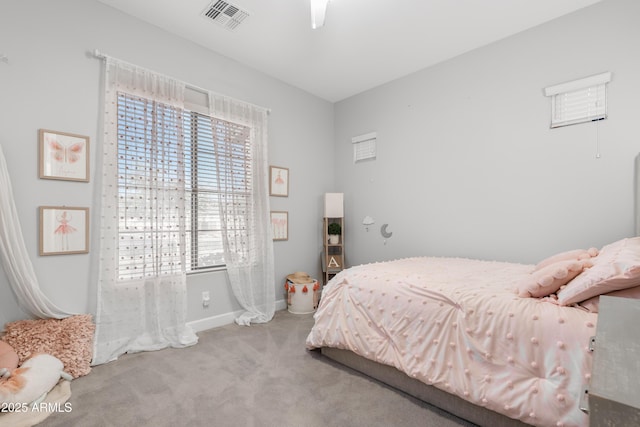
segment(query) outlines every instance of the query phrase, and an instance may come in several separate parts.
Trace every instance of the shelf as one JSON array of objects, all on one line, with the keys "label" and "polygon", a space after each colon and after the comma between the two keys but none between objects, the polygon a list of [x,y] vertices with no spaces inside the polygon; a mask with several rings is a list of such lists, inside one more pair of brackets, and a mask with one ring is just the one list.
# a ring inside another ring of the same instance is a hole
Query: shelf
[{"label": "shelf", "polygon": [[[344,269],[344,218],[324,218],[323,225],[323,240],[322,269],[324,273],[325,284],[334,276]],[[339,243],[329,243],[328,225],[333,223],[336,223],[340,225],[342,233],[341,234]]]}]

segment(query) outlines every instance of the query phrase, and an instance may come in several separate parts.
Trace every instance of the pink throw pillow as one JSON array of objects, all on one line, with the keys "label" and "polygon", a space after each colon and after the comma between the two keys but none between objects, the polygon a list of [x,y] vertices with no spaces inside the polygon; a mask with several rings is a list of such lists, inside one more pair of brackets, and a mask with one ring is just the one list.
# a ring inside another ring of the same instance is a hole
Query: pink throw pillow
[{"label": "pink throw pillow", "polygon": [[584,268],[591,265],[590,260],[564,260],[546,266],[533,272],[518,284],[518,295],[521,297],[534,297],[538,298],[550,295],[555,292],[583,271]]},{"label": "pink throw pillow", "polygon": [[535,271],[539,270],[545,267],[556,263],[561,261],[572,260],[577,260],[588,259],[597,256],[599,252],[597,248],[591,248],[587,250],[581,249],[570,250],[556,254],[544,259],[537,264],[534,270]]},{"label": "pink throw pillow", "polygon": [[10,345],[5,342],[0,340],[0,370],[5,368],[10,371],[14,369],[18,366],[19,362],[19,358],[15,350]]},{"label": "pink throw pillow", "polygon": [[582,301],[598,295],[624,289],[640,286],[640,237],[622,239],[603,247],[598,256],[593,259],[593,267],[583,272],[558,292],[558,301],[560,305],[568,305]]}]

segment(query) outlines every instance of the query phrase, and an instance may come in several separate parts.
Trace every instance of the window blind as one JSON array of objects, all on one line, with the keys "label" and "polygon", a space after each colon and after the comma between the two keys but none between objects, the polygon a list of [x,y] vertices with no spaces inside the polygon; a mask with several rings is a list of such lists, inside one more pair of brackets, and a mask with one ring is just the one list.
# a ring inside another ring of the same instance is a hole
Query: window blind
[{"label": "window blind", "polygon": [[[224,265],[224,256],[220,210],[225,208],[225,203],[236,203],[246,207],[250,201],[251,172],[250,131],[248,127],[195,112],[189,112],[185,117],[185,128],[190,142],[185,149],[187,197],[190,203],[187,213],[187,240],[191,249],[187,254],[187,261],[192,271],[200,269]],[[246,217],[233,217],[232,224],[227,224],[228,229],[237,230],[246,227]],[[242,191],[232,198],[228,196],[226,190],[232,187]]]},{"label": "window blind", "polygon": [[549,87],[545,89],[545,95],[551,97],[551,128],[565,126],[580,123],[605,119],[607,118],[607,89],[606,85],[611,79],[611,73],[605,73]]},{"label": "window blind", "polygon": [[376,131],[371,133],[355,137],[352,138],[354,163],[369,159],[376,159],[376,145],[377,135]]}]

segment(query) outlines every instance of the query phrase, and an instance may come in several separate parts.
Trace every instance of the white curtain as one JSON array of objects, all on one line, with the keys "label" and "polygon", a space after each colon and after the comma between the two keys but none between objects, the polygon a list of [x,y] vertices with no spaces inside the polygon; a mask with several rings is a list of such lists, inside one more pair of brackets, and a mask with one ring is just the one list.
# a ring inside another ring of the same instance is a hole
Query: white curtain
[{"label": "white curtain", "polygon": [[42,293],[25,245],[17,212],[14,201],[11,183],[2,149],[0,146],[0,252],[2,264],[12,289],[17,298],[19,305],[29,313],[38,318],[55,318],[59,319],[67,317],[73,314],[64,311],[56,306]]},{"label": "white curtain", "polygon": [[[250,144],[248,156],[241,153],[217,153],[219,188],[223,190],[220,206],[225,263],[230,283],[235,296],[245,311],[235,321],[240,325],[249,325],[253,323],[264,323],[272,320],[275,310],[275,288],[273,246],[270,224],[270,210],[269,206],[267,144],[268,137],[267,110],[247,103],[210,93],[209,98],[210,112],[211,116],[246,126],[250,135]],[[243,165],[247,156],[252,160]],[[239,169],[242,177],[238,179]]]},{"label": "white curtain", "polygon": [[[182,126],[182,111],[184,99],[184,83],[111,58],[105,58],[104,123],[102,180],[100,261],[93,365],[115,360],[122,353],[155,350],[168,347],[185,347],[197,343],[197,336],[186,324],[186,294],[184,196],[184,162]],[[117,128],[126,118],[131,126]],[[125,148],[131,152],[123,154]]]}]

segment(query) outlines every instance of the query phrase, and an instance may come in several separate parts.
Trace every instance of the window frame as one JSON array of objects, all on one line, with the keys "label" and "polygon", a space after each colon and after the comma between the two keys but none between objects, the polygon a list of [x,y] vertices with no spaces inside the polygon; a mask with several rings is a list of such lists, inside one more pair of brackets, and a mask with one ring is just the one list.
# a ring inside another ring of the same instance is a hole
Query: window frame
[{"label": "window frame", "polygon": [[[250,153],[243,158],[245,165],[252,165],[251,140],[252,131],[249,125],[213,115],[203,112],[204,108],[187,104],[184,109],[184,121],[189,117],[192,123],[194,116],[210,121],[211,141],[204,141],[213,143],[211,151],[218,167],[224,169],[222,165],[227,157],[219,153],[221,141],[224,141],[224,152],[226,152],[237,161],[237,145],[242,145],[242,151]],[[199,211],[198,202],[198,194],[209,194],[217,196],[218,208],[223,203],[226,193],[221,187],[216,190],[208,190],[203,187],[193,185],[193,177],[197,178],[197,168],[191,167],[191,186],[185,185],[185,192],[189,193],[189,207],[191,212],[189,228],[185,230],[190,236],[190,242],[188,249],[190,253],[190,262],[187,262],[187,274],[194,274],[213,271],[226,270],[226,260],[221,264],[209,265],[200,267],[195,265],[194,259],[197,263],[200,242],[197,238],[198,232],[209,231],[216,232],[218,229],[203,229],[199,227],[198,216],[192,214]],[[193,138],[191,131],[188,136],[185,128],[185,153],[189,149],[192,157],[197,156],[200,149],[196,146],[203,139]],[[222,222],[222,215],[219,209],[216,213],[218,220]],[[245,138],[237,138],[229,135],[245,135]],[[219,232],[222,239],[224,231],[221,226]],[[219,130],[222,125],[225,129],[221,136]],[[224,171],[215,170],[214,174],[224,173]],[[252,191],[248,191],[245,196],[249,198]],[[245,174],[250,175],[250,170],[245,169]],[[219,174],[216,179],[221,180]],[[235,180],[231,185],[236,185]]]},{"label": "window frame", "polygon": [[[237,155],[239,145],[246,154],[241,160],[245,167],[244,183],[250,177],[251,169],[246,169],[247,165],[251,166],[251,128],[247,125],[211,115],[203,112],[204,108],[194,108],[186,102],[184,107],[180,108],[182,117],[181,127],[183,135],[185,211],[184,216],[184,250],[185,255],[184,270],[187,274],[196,274],[227,269],[222,250],[222,262],[211,265],[199,265],[199,255],[203,248],[202,232],[219,233],[221,240],[223,236],[223,228],[203,228],[201,223],[202,217],[202,199],[198,195],[209,194],[216,208],[206,211],[214,217],[213,222],[222,222],[222,213],[219,208],[225,197],[225,192],[219,187],[220,179],[219,173],[225,173],[225,151]],[[153,99],[122,90],[118,95],[118,108],[131,98],[150,104],[163,104]],[[126,274],[122,267],[126,264],[126,257],[122,258],[119,247],[117,266],[119,281],[137,280],[138,276]],[[117,124],[119,144],[125,139],[121,129],[136,126],[130,117],[118,115]],[[118,150],[126,150],[124,156],[118,158],[118,169],[125,166],[127,152],[134,152],[134,147],[130,150],[125,147]],[[208,176],[209,186],[200,185],[203,167],[212,169],[204,174]],[[125,233],[122,222],[126,219],[120,219],[118,229],[119,241]],[[121,185],[119,176],[118,192],[126,192],[126,186]],[[208,154],[208,163],[198,159],[204,154]],[[123,205],[120,209],[128,210],[126,198]],[[197,128],[204,126],[202,134]],[[203,149],[203,144],[213,144]],[[118,210],[121,217],[123,211]],[[211,253],[219,254],[218,250]],[[134,146],[139,149],[139,143]],[[249,183],[249,189],[253,184]]]},{"label": "window frame", "polygon": [[544,88],[544,95],[551,98],[551,119],[550,128],[552,129],[577,124],[603,120],[608,119],[607,104],[607,85],[611,80],[611,71],[588,77]]}]

